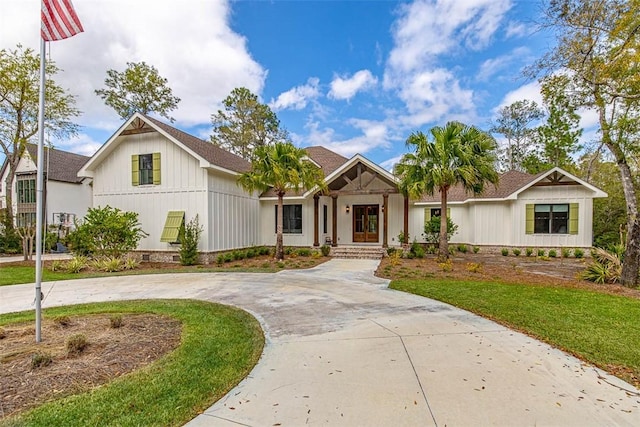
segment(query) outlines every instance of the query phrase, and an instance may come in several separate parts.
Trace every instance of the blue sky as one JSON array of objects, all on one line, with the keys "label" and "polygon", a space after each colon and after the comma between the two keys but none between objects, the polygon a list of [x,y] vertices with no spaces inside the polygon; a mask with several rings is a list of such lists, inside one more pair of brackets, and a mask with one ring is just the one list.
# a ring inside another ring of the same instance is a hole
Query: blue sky
[{"label": "blue sky", "polygon": [[[215,1],[193,0],[176,1],[73,0],[86,32],[72,38],[51,44],[51,56],[64,71],[55,79],[76,96],[83,115],[77,119],[83,130],[75,139],[54,143],[59,148],[90,155],[118,129],[121,121],[93,92],[102,86],[107,69],[123,70],[128,62],[144,61],[155,66],[182,100],[174,113],[175,126],[205,139],[211,132],[210,116],[234,87],[246,86],[272,107],[298,146],[323,145],[348,157],[358,152],[388,168],[406,151],[404,142],[411,132],[458,120],[486,129],[497,108],[520,99],[540,100],[538,85],[521,77],[522,68],[542,56],[554,40],[536,26],[541,3],[533,0],[310,1]],[[14,49],[17,43],[38,49],[39,0],[4,0],[0,20],[0,48]]]}]

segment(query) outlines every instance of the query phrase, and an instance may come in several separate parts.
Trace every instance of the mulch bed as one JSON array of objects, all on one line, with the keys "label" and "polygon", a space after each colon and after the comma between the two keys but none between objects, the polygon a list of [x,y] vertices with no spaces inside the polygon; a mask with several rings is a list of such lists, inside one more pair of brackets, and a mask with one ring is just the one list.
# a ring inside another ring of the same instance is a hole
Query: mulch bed
[{"label": "mulch bed", "polygon": [[[53,319],[47,318],[43,319],[41,331],[42,343],[35,343],[35,328],[33,323],[9,324],[0,331],[0,359],[0,419],[61,397],[86,391],[147,365],[179,346],[182,326],[178,320],[166,316],[151,314],[122,314],[123,325],[118,328],[111,328],[109,313],[92,315]],[[89,345],[80,354],[74,354],[67,351],[67,338],[80,333],[86,336]],[[48,366],[32,367],[32,357],[37,353],[51,355],[51,362]]]}]

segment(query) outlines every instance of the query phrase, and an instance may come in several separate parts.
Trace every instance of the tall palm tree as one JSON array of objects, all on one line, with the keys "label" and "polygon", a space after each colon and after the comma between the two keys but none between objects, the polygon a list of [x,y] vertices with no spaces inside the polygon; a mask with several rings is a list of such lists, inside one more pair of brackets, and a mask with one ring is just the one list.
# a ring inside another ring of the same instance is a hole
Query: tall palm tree
[{"label": "tall palm tree", "polygon": [[278,142],[272,145],[260,146],[256,148],[251,170],[241,175],[238,179],[238,184],[249,192],[273,189],[278,196],[275,257],[279,260],[284,259],[283,235],[283,198],[287,191],[298,192],[316,188],[320,191],[326,191],[326,186],[322,170],[310,161],[306,160],[307,154],[305,150],[297,148],[291,142]]},{"label": "tall palm tree", "polygon": [[456,185],[462,185],[466,191],[476,194],[481,194],[486,183],[498,184],[498,175],[495,169],[496,159],[495,155],[496,143],[493,137],[475,127],[453,121],[448,123],[443,127],[436,126],[430,130],[431,140],[422,132],[413,132],[406,141],[407,147],[412,148],[412,152],[405,154],[395,168],[395,173],[400,179],[400,187],[403,193],[413,198],[418,198],[426,194],[433,195],[436,190],[440,192],[441,200],[441,216],[438,258],[448,258],[447,218],[447,199],[449,189]]}]

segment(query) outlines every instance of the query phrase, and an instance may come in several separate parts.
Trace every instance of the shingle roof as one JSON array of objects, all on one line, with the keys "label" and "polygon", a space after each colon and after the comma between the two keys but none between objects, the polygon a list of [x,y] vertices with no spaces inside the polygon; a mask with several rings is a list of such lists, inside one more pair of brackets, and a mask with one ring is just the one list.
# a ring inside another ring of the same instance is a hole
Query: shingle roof
[{"label": "shingle roof", "polygon": [[336,170],[341,166],[348,161],[348,159],[322,146],[313,146],[305,149],[309,157],[321,167],[326,177]]},{"label": "shingle roof", "polygon": [[[467,200],[500,199],[505,198],[532,182],[545,172],[535,175],[513,170],[500,175],[498,184],[495,186],[491,184],[486,185],[483,193],[479,195],[473,195],[473,193],[467,193],[460,184],[450,189],[447,196],[449,202],[463,202]],[[420,202],[440,202],[440,192],[436,191],[433,195],[425,195],[417,201]]]},{"label": "shingle roof", "polygon": [[[325,177],[329,175],[349,160],[348,159],[322,146],[313,146],[304,149],[311,160],[319,165],[323,172]],[[261,197],[276,197],[277,195],[273,189],[269,189],[261,194]],[[301,196],[305,191],[294,192],[289,190],[284,196]]]},{"label": "shingle roof", "polygon": [[[47,179],[55,181],[74,183],[82,182],[82,178],[78,178],[77,174],[80,169],[89,159],[89,157],[57,149],[51,149],[48,147],[44,147],[44,163],[47,174]],[[26,148],[33,161],[37,164],[37,145],[33,144],[27,144]]]},{"label": "shingle roof", "polygon": [[219,167],[236,172],[242,173],[250,170],[251,166],[248,161],[217,146],[211,143],[198,138],[184,132],[151,117],[144,116],[146,120],[150,121],[184,145],[212,164]]}]

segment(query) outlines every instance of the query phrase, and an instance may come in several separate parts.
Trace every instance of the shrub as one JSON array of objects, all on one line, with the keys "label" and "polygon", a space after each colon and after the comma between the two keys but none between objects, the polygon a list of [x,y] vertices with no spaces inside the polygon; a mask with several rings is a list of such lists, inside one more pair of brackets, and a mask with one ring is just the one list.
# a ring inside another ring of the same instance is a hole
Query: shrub
[{"label": "shrub", "polygon": [[601,284],[608,283],[616,283],[620,278],[622,271],[622,261],[619,254],[599,248],[595,248],[592,253],[594,260],[580,275],[581,278],[590,281]]},{"label": "shrub", "polygon": [[63,262],[59,260],[53,260],[50,265],[49,268],[50,271],[55,272],[63,270],[65,265],[64,262]]},{"label": "shrub", "polygon": [[480,249],[480,247],[478,246],[474,246],[473,249],[473,253],[475,254],[479,253]]},{"label": "shrub", "polygon": [[234,260],[233,254],[229,252],[224,254],[224,262],[227,263],[228,263]]},{"label": "shrub", "polygon": [[412,244],[410,249],[410,253],[413,254],[413,257],[418,258],[424,258],[425,252],[425,251],[422,245],[415,240],[414,240]]},{"label": "shrub", "polygon": [[307,257],[311,256],[312,251],[308,248],[298,248],[295,253],[299,256],[303,257]]},{"label": "shrub", "polygon": [[579,248],[575,248],[574,250],[574,254],[575,258],[580,259],[584,257],[584,252],[583,250]]},{"label": "shrub", "polygon": [[329,246],[325,244],[326,245],[322,245],[320,248],[322,255],[325,257],[329,256],[331,247]]},{"label": "shrub", "polygon": [[71,319],[69,318],[70,317],[65,315],[63,316],[58,316],[53,319],[54,323],[59,326],[64,327],[66,327],[70,325],[71,323]]},{"label": "shrub", "polygon": [[78,273],[84,269],[88,267],[88,258],[80,255],[76,255],[70,260],[65,263],[65,270],[69,273]]},{"label": "shrub", "polygon": [[134,212],[127,212],[108,206],[103,207],[90,208],[87,213],[83,222],[76,224],[76,229],[67,235],[67,242],[71,250],[76,254],[87,255],[91,254],[101,257],[121,257],[127,252],[135,249],[142,238],[149,235],[142,230],[138,221],[138,214]]},{"label": "shrub", "polygon": [[259,254],[262,255],[269,255],[271,251],[270,250],[268,247],[264,247],[264,246],[259,248]]},{"label": "shrub", "polygon": [[294,251],[295,250],[291,247],[285,247],[284,250],[284,254],[287,255],[291,255]]},{"label": "shrub", "polygon": [[448,272],[452,271],[452,263],[451,259],[447,259],[447,260],[441,263],[438,263],[438,265],[443,272]]},{"label": "shrub", "polygon": [[571,253],[571,249],[569,248],[562,248],[561,250],[561,254],[563,258],[567,258],[570,257]]},{"label": "shrub", "polygon": [[502,248],[501,251],[502,256],[508,256],[509,252],[510,251],[506,248]]},{"label": "shrub", "polygon": [[126,257],[124,260],[124,269],[127,270],[133,270],[137,268],[139,266],[140,262],[134,258],[132,257]]},{"label": "shrub", "polygon": [[87,337],[83,334],[79,333],[71,336],[67,338],[66,343],[66,347],[68,354],[76,355],[82,353],[88,345]]},{"label": "shrub", "polygon": [[285,267],[285,263],[282,261],[278,261],[276,264],[277,267],[281,269]]},{"label": "shrub", "polygon": [[31,360],[31,365],[32,369],[35,369],[48,366],[52,363],[53,359],[50,353],[40,351],[33,354]]},{"label": "shrub", "polygon": [[556,250],[552,249],[551,248],[548,252],[548,256],[551,258],[555,258],[557,255],[557,254]]},{"label": "shrub", "polygon": [[392,266],[396,266],[400,264],[403,253],[403,251],[401,250],[396,250],[390,254],[389,257],[390,263]]},{"label": "shrub", "polygon": [[482,264],[480,263],[467,263],[466,266],[467,271],[474,273],[478,273],[482,271]]},{"label": "shrub", "polygon": [[521,254],[521,250],[518,248],[514,248],[512,251],[513,255],[517,257]]},{"label": "shrub", "polygon": [[246,257],[246,253],[243,251],[237,250],[235,250],[231,253],[233,260],[241,260],[245,258]]},{"label": "shrub", "polygon": [[181,265],[188,266],[196,264],[198,261],[198,246],[201,234],[203,231],[203,227],[199,225],[199,218],[197,214],[189,222],[185,224],[184,230],[181,234],[180,239],[181,246],[180,244],[179,256]]},{"label": "shrub", "polygon": [[[439,242],[441,216],[433,216],[430,220],[425,223],[424,228],[424,232],[426,241],[430,243],[435,243]],[[456,224],[454,224],[450,217],[447,217],[447,240],[450,240],[452,236],[456,234],[458,227]]]},{"label": "shrub", "polygon": [[110,327],[114,329],[115,329],[119,328],[123,326],[123,318],[121,314],[114,314],[110,316]]},{"label": "shrub", "polygon": [[222,265],[225,261],[225,255],[221,253],[220,255],[219,253],[216,259],[216,263],[219,265]]},{"label": "shrub", "polygon": [[252,248],[250,248],[246,250],[246,257],[249,259],[256,257],[257,254],[256,249]]},{"label": "shrub", "polygon": [[105,258],[98,259],[93,262],[93,267],[99,271],[108,272],[114,272],[121,271],[124,267],[124,262],[121,258],[115,257],[109,257]]},{"label": "shrub", "polygon": [[534,250],[531,248],[526,248],[525,251],[525,253],[527,257],[531,257],[533,254]]},{"label": "shrub", "polygon": [[466,245],[464,244],[458,244],[457,246],[457,250],[462,253],[467,253],[468,249]]},{"label": "shrub", "polygon": [[545,255],[545,250],[543,249],[538,249],[537,252],[537,256],[540,257],[544,257]]}]

